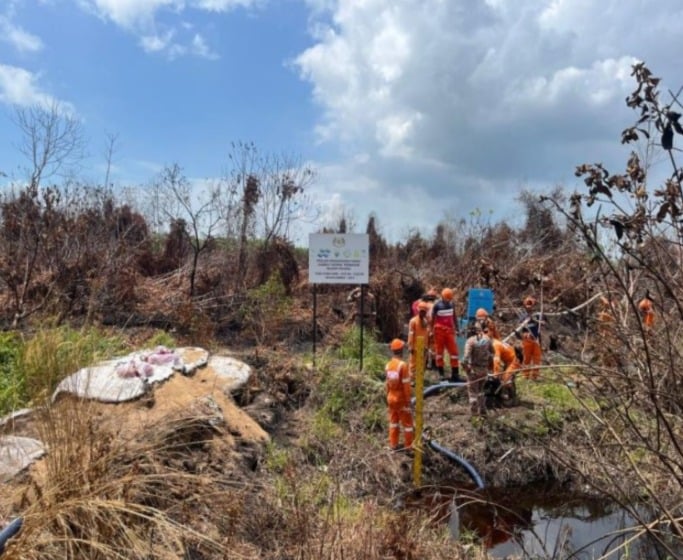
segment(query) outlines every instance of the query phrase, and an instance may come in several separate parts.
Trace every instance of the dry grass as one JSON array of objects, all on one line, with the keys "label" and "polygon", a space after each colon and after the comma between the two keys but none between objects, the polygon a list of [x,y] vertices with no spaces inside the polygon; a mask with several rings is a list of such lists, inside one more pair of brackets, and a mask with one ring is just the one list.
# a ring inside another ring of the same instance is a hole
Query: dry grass
[{"label": "dry grass", "polygon": [[[212,417],[177,415],[164,419],[142,437],[124,442],[116,433],[103,433],[94,407],[87,402],[73,401],[68,405],[43,409],[39,416],[39,429],[49,448],[49,455],[26,475],[11,499],[4,500],[5,512],[24,516],[24,528],[9,544],[3,558],[30,560],[94,559],[99,560],[130,559],[246,558],[251,559],[378,559],[382,558],[417,559],[458,558],[458,546],[451,540],[445,527],[417,510],[398,512],[374,498],[355,499],[348,494],[359,490],[342,475],[341,454],[333,458],[333,475],[315,468],[303,461],[289,461],[281,475],[260,478],[261,484],[224,468],[235,459],[220,444],[221,429]],[[383,466],[383,475],[397,475],[386,464],[386,457],[380,453],[366,458],[368,469]]]},{"label": "dry grass", "polygon": [[186,510],[197,498],[198,490],[227,500],[232,493],[224,488],[220,479],[214,476],[180,470],[176,459],[181,454],[187,458],[191,456],[193,446],[209,445],[214,429],[209,418],[170,418],[139,440],[123,441],[114,433],[101,432],[93,407],[88,402],[72,401],[66,406],[46,407],[40,411],[37,423],[38,430],[49,451],[45,458],[31,470],[14,498],[13,509],[24,517],[24,526],[18,537],[11,542],[6,553],[6,558],[45,559],[83,558],[102,559],[127,558],[182,558],[190,545],[220,554],[226,552],[223,546],[192,521]]}]

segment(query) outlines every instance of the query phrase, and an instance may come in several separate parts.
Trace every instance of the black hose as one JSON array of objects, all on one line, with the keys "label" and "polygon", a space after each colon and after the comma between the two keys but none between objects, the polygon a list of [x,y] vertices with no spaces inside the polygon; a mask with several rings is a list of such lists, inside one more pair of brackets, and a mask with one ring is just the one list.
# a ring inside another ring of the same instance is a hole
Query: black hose
[{"label": "black hose", "polygon": [[[451,388],[461,388],[467,386],[467,382],[454,382],[445,381],[429,386],[423,390],[423,398],[435,395],[441,392],[442,389]],[[414,405],[416,401],[416,397],[412,397],[411,402]]]},{"label": "black hose", "polygon": [[464,468],[478,487],[478,489],[484,489],[484,484],[483,479],[470,463],[463,458],[452,451],[443,447],[434,440],[427,440],[427,445],[434,450],[440,453],[452,461],[458,464]]},{"label": "black hose", "polygon": [[4,553],[4,548],[7,541],[12,537],[18,533],[21,528],[23,524],[23,518],[16,518],[0,531],[0,554]]}]

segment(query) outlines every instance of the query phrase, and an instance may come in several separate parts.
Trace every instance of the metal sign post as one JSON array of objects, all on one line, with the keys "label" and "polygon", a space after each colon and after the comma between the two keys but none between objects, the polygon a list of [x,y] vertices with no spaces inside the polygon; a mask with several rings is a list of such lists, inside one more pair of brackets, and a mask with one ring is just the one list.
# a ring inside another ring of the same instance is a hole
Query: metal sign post
[{"label": "metal sign post", "polygon": [[317,309],[315,284],[356,284],[361,286],[360,314],[361,341],[360,356],[360,369],[363,369],[363,335],[365,288],[369,281],[369,234],[309,234],[309,283],[314,285],[313,295],[314,299],[314,328],[313,351],[315,356],[315,345]]},{"label": "metal sign post", "polygon": [[366,286],[361,284],[360,303],[359,308],[360,318],[360,322],[359,326],[360,330],[359,337],[360,337],[359,344],[359,371],[363,370],[364,337],[365,310],[364,307],[365,300]]},{"label": "metal sign post", "polygon": [[316,284],[312,284],[313,300],[313,324],[312,326],[313,330],[312,334],[313,338],[312,343],[312,357],[313,367],[317,366],[316,365],[316,352],[317,330],[317,293]]}]

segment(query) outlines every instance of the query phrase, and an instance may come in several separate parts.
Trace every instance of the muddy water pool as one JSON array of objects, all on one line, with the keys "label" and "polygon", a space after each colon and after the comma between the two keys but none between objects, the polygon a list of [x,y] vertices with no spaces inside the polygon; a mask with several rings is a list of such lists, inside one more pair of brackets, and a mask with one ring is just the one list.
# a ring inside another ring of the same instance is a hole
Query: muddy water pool
[{"label": "muddy water pool", "polygon": [[[634,527],[638,522],[621,508],[604,500],[567,491],[557,484],[536,484],[518,488],[480,490],[446,483],[442,485],[423,489],[405,502],[407,506],[427,509],[435,522],[446,524],[454,538],[461,540],[477,540],[485,545],[491,558],[515,558],[592,560],[598,558],[613,560],[644,558],[655,560],[671,558],[671,553],[645,537],[632,540]],[[683,558],[683,547],[679,546],[674,549],[674,558]]]}]

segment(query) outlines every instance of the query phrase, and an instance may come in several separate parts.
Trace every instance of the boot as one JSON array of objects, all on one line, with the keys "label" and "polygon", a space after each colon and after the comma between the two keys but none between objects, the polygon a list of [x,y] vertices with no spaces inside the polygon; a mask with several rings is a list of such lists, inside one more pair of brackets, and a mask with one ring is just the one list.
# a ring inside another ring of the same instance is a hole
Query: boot
[{"label": "boot", "polygon": [[438,366],[438,371],[440,380],[443,381],[445,377],[444,366]]},{"label": "boot", "polygon": [[457,366],[452,368],[451,373],[450,380],[451,382],[460,383],[464,381],[460,376],[459,373],[459,369]]}]

